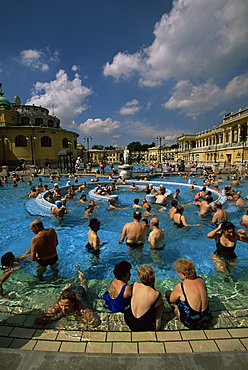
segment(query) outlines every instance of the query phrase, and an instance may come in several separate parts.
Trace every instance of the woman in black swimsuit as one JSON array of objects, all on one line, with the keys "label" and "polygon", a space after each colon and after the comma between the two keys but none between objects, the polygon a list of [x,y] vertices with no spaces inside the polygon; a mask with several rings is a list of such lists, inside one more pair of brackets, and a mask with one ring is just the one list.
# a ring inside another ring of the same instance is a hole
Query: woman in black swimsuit
[{"label": "woman in black swimsuit", "polygon": [[207,235],[207,237],[215,240],[216,244],[216,251],[212,255],[212,259],[216,266],[216,270],[223,273],[228,274],[230,273],[230,269],[236,264],[236,255],[234,251],[236,247],[237,240],[248,243],[248,237],[243,229],[240,229],[235,232],[235,226],[231,222],[227,221],[218,226],[217,228],[211,231]]},{"label": "woman in black swimsuit", "polygon": [[187,222],[185,216],[183,216],[184,207],[180,206],[177,206],[176,211],[173,217],[174,223],[174,225],[178,227],[179,228],[181,228],[185,226],[200,226],[200,224],[193,225],[187,224]]}]

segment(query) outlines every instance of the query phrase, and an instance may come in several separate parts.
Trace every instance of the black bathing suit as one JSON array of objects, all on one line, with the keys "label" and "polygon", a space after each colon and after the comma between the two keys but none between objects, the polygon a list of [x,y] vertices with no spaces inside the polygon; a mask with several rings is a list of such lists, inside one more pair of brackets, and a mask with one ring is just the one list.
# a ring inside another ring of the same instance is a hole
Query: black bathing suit
[{"label": "black bathing suit", "polygon": [[144,243],[127,243],[129,242],[125,243],[130,247],[135,247],[133,248],[142,247],[144,246]]},{"label": "black bathing suit", "polygon": [[48,259],[37,259],[37,263],[42,266],[45,267],[53,265],[57,262],[58,258],[57,254],[56,256],[53,257]]},{"label": "black bathing suit", "polygon": [[215,252],[213,253],[219,257],[223,258],[227,260],[232,260],[236,258],[237,257],[234,251],[236,246],[236,241],[233,247],[227,247],[221,244],[220,239],[219,242],[216,243],[216,248],[217,248]]},{"label": "black bathing suit", "polygon": [[100,249],[94,249],[90,243],[87,243],[86,247],[87,251],[95,255],[99,255],[100,253]]},{"label": "black bathing suit", "polygon": [[181,215],[179,220],[181,221],[179,223],[175,222],[174,221],[174,225],[178,227],[179,228],[185,227],[184,226],[181,220]]},{"label": "black bathing suit", "polygon": [[125,321],[131,330],[132,331],[155,331],[156,325],[156,308],[155,306],[157,302],[161,295],[161,293],[160,292],[157,298],[150,308],[145,314],[138,318],[136,318],[133,314],[131,307],[131,305],[127,308],[124,314]]}]

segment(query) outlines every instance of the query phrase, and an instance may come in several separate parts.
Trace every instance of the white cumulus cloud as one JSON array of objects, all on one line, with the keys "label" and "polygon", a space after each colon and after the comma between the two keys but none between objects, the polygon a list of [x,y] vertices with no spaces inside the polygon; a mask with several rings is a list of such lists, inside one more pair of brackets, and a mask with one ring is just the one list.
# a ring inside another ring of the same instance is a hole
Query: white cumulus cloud
[{"label": "white cumulus cloud", "polygon": [[123,115],[132,115],[138,112],[142,109],[142,106],[137,105],[139,104],[139,103],[137,99],[133,99],[133,100],[128,102],[120,109],[119,113]]},{"label": "white cumulus cloud", "polygon": [[44,72],[45,71],[49,70],[49,63],[52,62],[57,62],[58,60],[58,53],[56,50],[52,55],[48,47],[45,50],[27,49],[21,51],[19,59],[20,63],[34,70],[40,70]]},{"label": "white cumulus cloud", "polygon": [[68,76],[64,70],[59,70],[54,81],[46,82],[37,82],[34,87],[33,96],[25,104],[31,104],[40,105],[50,110],[50,114],[53,109],[55,114],[61,121],[61,126],[66,128],[71,128],[75,126],[73,119],[86,109],[87,105],[84,103],[87,97],[92,94],[91,90],[83,85],[79,75],[76,73],[74,80],[69,80]]},{"label": "white cumulus cloud", "polygon": [[78,128],[79,132],[83,134],[91,134],[95,136],[99,136],[100,137],[107,134],[111,134],[112,132],[120,127],[120,122],[118,121],[114,121],[110,118],[106,118],[105,120],[99,118],[95,119],[89,119],[79,125]]}]

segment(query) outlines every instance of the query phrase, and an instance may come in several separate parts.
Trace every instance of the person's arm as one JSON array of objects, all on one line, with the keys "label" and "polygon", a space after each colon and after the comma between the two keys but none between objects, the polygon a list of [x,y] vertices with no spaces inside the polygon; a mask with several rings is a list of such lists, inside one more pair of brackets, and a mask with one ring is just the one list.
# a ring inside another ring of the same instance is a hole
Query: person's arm
[{"label": "person's arm", "polygon": [[216,239],[220,236],[220,232],[222,224],[220,224],[217,228],[211,231],[207,234],[207,237],[211,239]]},{"label": "person's arm", "polygon": [[148,241],[150,244],[150,248],[152,249],[156,249],[156,239],[153,234],[152,232],[149,234]]},{"label": "person's arm", "polygon": [[164,308],[164,303],[162,297],[163,296],[159,293],[160,296],[155,306],[156,310],[155,316],[156,330],[159,330],[161,326],[161,321],[162,315]]},{"label": "person's arm", "polygon": [[125,238],[127,235],[127,228],[125,224],[122,231],[122,234],[119,240],[119,243],[122,243],[125,239]]},{"label": "person's arm", "polygon": [[170,295],[169,299],[169,303],[173,305],[176,305],[181,296],[181,283],[178,283],[174,288]]},{"label": "person's arm", "polygon": [[100,325],[101,323],[100,318],[92,311],[86,307],[84,305],[84,307],[80,309],[76,317],[76,319],[81,321],[85,323],[86,324],[93,325],[91,326],[96,327]]},{"label": "person's arm", "polygon": [[36,261],[36,241],[34,236],[31,241],[31,259],[32,261]]},{"label": "person's arm", "polygon": [[200,226],[200,224],[190,225],[192,224],[187,224],[185,217],[186,216],[181,216],[181,220],[183,225],[186,226],[194,227],[195,226]]},{"label": "person's arm", "polygon": [[8,294],[4,295],[3,290],[2,284],[8,279],[11,274],[12,274],[13,270],[10,269],[5,271],[4,272],[0,278],[0,296],[4,298],[9,298],[10,296]]},{"label": "person's arm", "polygon": [[238,231],[237,229],[238,240],[242,241],[243,242],[248,243],[248,236],[245,231],[244,229],[239,229]]},{"label": "person's arm", "polygon": [[124,294],[123,293],[124,298],[128,298],[132,296],[132,287],[129,285],[127,285],[125,289]]},{"label": "person's arm", "polygon": [[58,302],[51,307],[47,309],[37,316],[35,320],[35,324],[42,325],[44,325],[51,321],[55,321],[63,317],[63,314],[60,308]]}]

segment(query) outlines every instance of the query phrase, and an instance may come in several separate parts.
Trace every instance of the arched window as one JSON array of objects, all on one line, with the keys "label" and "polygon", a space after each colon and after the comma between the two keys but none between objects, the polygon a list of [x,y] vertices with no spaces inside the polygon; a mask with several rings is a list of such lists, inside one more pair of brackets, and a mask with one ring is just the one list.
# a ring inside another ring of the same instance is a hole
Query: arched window
[{"label": "arched window", "polygon": [[48,120],[48,127],[53,127],[54,125],[54,124],[53,120],[49,119],[51,120]]},{"label": "arched window", "polygon": [[77,149],[77,140],[74,140],[74,149]]},{"label": "arched window", "polygon": [[52,146],[50,137],[46,136],[43,136],[41,139],[41,147],[50,147]]},{"label": "arched window", "polygon": [[43,119],[41,118],[36,118],[35,120],[35,124],[36,126],[40,126],[43,125]]},{"label": "arched window", "polygon": [[68,148],[68,139],[64,138],[62,140],[62,147],[64,148]]},{"label": "arched window", "polygon": [[22,135],[18,135],[15,139],[15,146],[18,147],[26,147],[27,145],[27,141],[26,137]]},{"label": "arched window", "polygon": [[29,117],[27,117],[23,116],[25,117],[21,117],[21,125],[29,125],[30,123],[30,121]]}]

